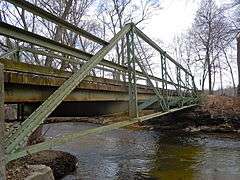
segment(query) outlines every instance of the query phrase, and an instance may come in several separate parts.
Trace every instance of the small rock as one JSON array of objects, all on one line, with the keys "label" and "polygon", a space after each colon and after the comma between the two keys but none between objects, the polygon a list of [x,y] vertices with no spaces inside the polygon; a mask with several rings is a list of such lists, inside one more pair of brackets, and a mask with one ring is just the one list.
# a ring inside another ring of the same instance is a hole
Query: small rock
[{"label": "small rock", "polygon": [[28,167],[31,171],[30,175],[29,176],[24,179],[26,180],[54,180],[53,172],[52,171],[50,167],[43,165],[29,165]]}]

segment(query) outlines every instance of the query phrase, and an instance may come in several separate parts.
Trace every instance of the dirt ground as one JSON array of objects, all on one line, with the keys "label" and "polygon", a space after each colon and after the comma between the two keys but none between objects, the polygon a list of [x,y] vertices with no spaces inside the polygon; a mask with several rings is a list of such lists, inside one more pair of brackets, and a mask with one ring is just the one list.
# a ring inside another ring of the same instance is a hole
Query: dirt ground
[{"label": "dirt ground", "polygon": [[177,117],[180,119],[183,119],[186,124],[185,129],[186,131],[191,132],[196,132],[200,131],[205,132],[214,132],[227,133],[232,132],[240,134],[240,97],[230,97],[224,96],[208,95],[203,97],[200,106],[197,108],[192,112],[188,112]]},{"label": "dirt ground", "polygon": [[231,97],[221,96],[209,95],[205,97],[204,97],[202,101],[202,103],[201,110],[204,112],[208,112],[210,113],[212,117],[217,117],[222,116],[228,118],[239,118],[240,116],[240,97]]},{"label": "dirt ground", "polygon": [[30,171],[29,173],[28,165],[38,165],[40,164],[48,166],[52,169],[55,179],[59,179],[69,173],[74,171],[76,167],[77,159],[72,155],[68,153],[60,151],[55,151],[49,150],[47,151],[43,151],[20,159],[9,163],[6,168],[7,170],[6,174],[7,178],[7,180],[22,180],[29,175]]},{"label": "dirt ground", "polygon": [[6,175],[7,180],[22,180],[27,177],[30,173],[28,167],[26,163],[22,161],[14,161],[16,162],[12,162],[7,165],[6,170],[7,168]]}]

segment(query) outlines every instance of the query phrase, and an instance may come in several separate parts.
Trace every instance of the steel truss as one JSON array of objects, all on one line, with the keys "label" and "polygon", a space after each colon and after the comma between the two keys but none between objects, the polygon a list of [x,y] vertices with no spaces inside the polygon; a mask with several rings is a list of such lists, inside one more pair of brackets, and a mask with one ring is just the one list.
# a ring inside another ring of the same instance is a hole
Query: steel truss
[{"label": "steel truss", "polygon": [[[98,133],[118,128],[140,121],[146,120],[190,107],[197,102],[197,92],[192,74],[190,73],[133,24],[128,24],[122,29],[108,42],[105,41],[63,20],[24,0],[6,0],[9,2],[30,12],[57,24],[103,46],[96,54],[90,54],[80,50],[60,43],[33,33],[24,30],[6,23],[0,21],[0,35],[26,42],[51,50],[51,52],[47,52],[37,49],[29,49],[22,47],[13,50],[7,53],[3,54],[0,58],[5,58],[16,53],[19,58],[19,52],[27,51],[36,54],[40,54],[81,65],[80,69],[75,72],[26,119],[17,130],[12,130],[5,139],[5,145],[8,161],[22,157],[28,154],[51,148],[54,146],[72,141],[82,136],[96,132],[95,129],[85,133],[79,133],[63,136],[65,137],[49,141],[25,148],[26,143],[28,138],[44,121],[56,108],[75,88],[90,73],[93,68],[109,68],[108,70],[112,72],[116,71],[121,74],[127,75],[129,90],[129,116],[133,119],[130,121],[122,122],[100,128],[97,131]],[[147,70],[142,62],[147,61],[147,57],[142,46],[141,41],[143,41],[156,50],[160,54],[161,68],[161,78],[156,77],[152,74],[148,74]],[[119,65],[104,59],[105,57],[121,39],[126,39],[126,52],[127,66]],[[153,90],[156,96],[139,105],[137,98],[137,79],[145,79]],[[145,117],[139,117],[139,111],[152,105],[154,103],[159,103],[159,112]],[[177,82],[174,82],[173,75],[169,73],[167,63],[170,62],[176,67],[176,78]],[[65,54],[75,58],[65,58]],[[184,81],[181,76],[182,74],[186,75]],[[168,88],[169,86],[173,86],[175,91]],[[137,43],[141,48],[135,47]],[[143,59],[140,55],[140,51],[143,55]],[[138,66],[141,71],[136,70]],[[160,88],[156,85],[162,84]],[[153,80],[158,84],[154,85]],[[178,96],[172,94],[176,92]]]}]

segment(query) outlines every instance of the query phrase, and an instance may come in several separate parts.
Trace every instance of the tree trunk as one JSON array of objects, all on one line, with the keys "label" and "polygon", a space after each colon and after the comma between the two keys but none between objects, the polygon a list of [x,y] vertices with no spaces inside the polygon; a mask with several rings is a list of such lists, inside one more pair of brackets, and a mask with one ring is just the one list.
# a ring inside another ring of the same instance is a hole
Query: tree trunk
[{"label": "tree trunk", "polygon": [[236,86],[234,78],[233,71],[232,67],[228,59],[226,51],[223,49],[223,51],[228,67],[229,67],[232,80],[234,91],[234,97],[236,94]]},{"label": "tree trunk", "polygon": [[[66,20],[68,15],[70,11],[70,9],[72,5],[73,0],[70,0],[66,2],[66,4],[63,14],[61,15],[61,19]],[[59,25],[57,25],[56,30],[56,32],[53,40],[59,42],[61,40],[63,32],[63,28]],[[53,58],[47,57],[45,62],[45,66],[50,67],[52,66]]]},{"label": "tree trunk", "polygon": [[219,68],[220,74],[220,85],[221,95],[223,95],[223,81],[222,76],[223,78],[222,73],[222,69],[221,64],[219,58],[218,60],[219,66],[220,70]]},{"label": "tree trunk", "polygon": [[206,59],[208,68],[208,72],[209,84],[209,94],[213,94],[212,89],[212,84],[211,69],[211,65],[210,60],[209,49],[207,49],[206,55]]},{"label": "tree trunk", "polygon": [[240,32],[237,37],[237,59],[238,73],[238,80],[239,80],[237,92],[237,96],[240,96]]}]

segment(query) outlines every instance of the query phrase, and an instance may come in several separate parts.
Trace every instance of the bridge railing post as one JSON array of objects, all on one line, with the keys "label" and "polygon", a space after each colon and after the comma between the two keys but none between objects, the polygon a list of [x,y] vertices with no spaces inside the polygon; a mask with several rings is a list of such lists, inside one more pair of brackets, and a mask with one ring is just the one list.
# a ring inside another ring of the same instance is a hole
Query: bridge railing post
[{"label": "bridge railing post", "polygon": [[176,72],[177,76],[176,78],[177,80],[177,85],[178,85],[176,90],[177,90],[178,95],[182,96],[181,95],[181,86],[180,88],[181,84],[181,74],[180,69],[177,65],[176,68],[177,74]]},{"label": "bridge railing post", "polygon": [[2,64],[0,64],[0,180],[4,180],[6,179],[5,172],[5,156],[3,143],[4,131],[5,124],[4,123],[5,119],[4,121],[4,77],[3,68],[4,68]]},{"label": "bridge railing post", "polygon": [[166,83],[167,79],[167,68],[166,55],[165,57],[166,52],[162,53],[160,53],[161,59],[161,74],[162,72],[161,76],[163,81],[162,82],[162,95],[166,102],[165,104],[167,109],[168,109],[168,102],[167,104],[168,99],[168,95],[167,82]]},{"label": "bridge railing post", "polygon": [[197,88],[195,83],[194,76],[191,76],[192,81],[192,85],[193,89],[192,92],[193,96],[198,97],[198,95]]},{"label": "bridge railing post", "polygon": [[136,78],[135,62],[134,51],[134,34],[133,29],[132,27],[131,31],[126,34],[127,44],[127,54],[128,68],[128,72],[129,90],[129,105],[128,110],[129,108],[129,116],[132,117],[138,117],[138,110],[137,95]]}]

